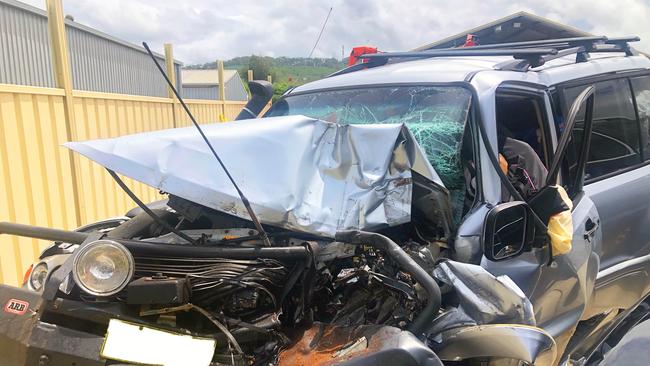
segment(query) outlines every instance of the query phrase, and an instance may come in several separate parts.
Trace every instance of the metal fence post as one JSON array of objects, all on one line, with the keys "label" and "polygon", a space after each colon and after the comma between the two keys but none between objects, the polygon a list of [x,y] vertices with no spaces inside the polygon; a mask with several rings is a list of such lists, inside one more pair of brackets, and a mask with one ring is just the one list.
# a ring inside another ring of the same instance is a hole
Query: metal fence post
[{"label": "metal fence post", "polygon": [[219,60],[217,62],[218,68],[219,90],[219,96],[221,103],[221,109],[222,113],[220,117],[220,122],[224,122],[226,118],[226,105],[225,100],[226,102],[225,88],[224,65],[223,61]]},{"label": "metal fence post", "polygon": [[[55,77],[56,87],[64,90],[64,95],[65,131],[67,141],[73,141],[76,139],[74,128],[75,124],[75,120],[73,100],[73,88],[71,72],[65,29],[65,22],[63,12],[62,0],[47,0],[48,30],[52,48],[52,60]],[[77,226],[81,226],[81,209],[79,201],[78,174],[74,158],[73,152],[69,150],[69,167],[71,176],[75,213],[75,219]]]}]

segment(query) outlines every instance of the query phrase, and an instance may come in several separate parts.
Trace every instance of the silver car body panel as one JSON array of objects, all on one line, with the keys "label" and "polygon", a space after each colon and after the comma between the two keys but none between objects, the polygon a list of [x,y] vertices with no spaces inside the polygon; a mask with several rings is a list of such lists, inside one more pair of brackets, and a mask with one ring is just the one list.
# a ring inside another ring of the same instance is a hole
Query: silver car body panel
[{"label": "silver car body panel", "polygon": [[[531,71],[523,72],[496,70],[495,66],[503,62],[511,61],[512,57],[444,57],[405,62],[400,62],[318,80],[295,88],[288,94],[314,92],[325,89],[340,88],[357,88],[370,85],[450,83],[468,82],[476,94],[480,108],[480,116],[484,123],[492,148],[496,147],[495,91],[504,82],[523,82],[548,87],[568,81],[601,74],[613,73],[623,70],[650,69],[650,59],[644,56],[620,57],[623,53],[591,53],[588,62],[575,63],[575,55],[559,58]],[[482,171],[484,201],[494,204],[499,203],[501,196],[501,186],[498,176],[491,166],[485,148],[481,142],[480,160]]]},{"label": "silver car body panel", "polygon": [[[481,122],[485,126],[489,147],[478,141],[478,156],[483,200],[466,215],[458,227],[455,240],[456,260],[478,263],[495,276],[507,275],[518,285],[533,304],[537,325],[561,341],[560,354],[578,321],[607,310],[620,298],[631,299],[647,291],[648,265],[646,246],[636,242],[637,236],[625,239],[632,247],[643,247],[644,251],[624,253],[640,258],[622,262],[600,272],[604,229],[609,230],[605,221],[590,241],[585,238],[585,222],[589,219],[598,220],[599,214],[615,217],[626,208],[616,202],[624,202],[630,197],[629,190],[647,191],[649,175],[647,167],[584,186],[585,194],[575,202],[573,211],[574,239],[572,251],[556,258],[549,265],[543,253],[535,251],[501,262],[490,262],[481,255],[482,224],[487,212],[501,200],[501,183],[487,155],[487,149],[497,150],[495,100],[499,85],[511,82],[538,86],[544,92],[564,82],[625,71],[650,69],[650,60],[644,56],[621,57],[615,53],[590,53],[590,60],[576,64],[574,55],[551,61],[541,67],[525,72],[495,70],[497,64],[513,59],[509,57],[445,57],[395,63],[323,79],[294,88],[289,94],[317,92],[321,90],[340,88],[361,88],[372,85],[465,83],[473,91]],[[224,157],[237,152],[238,158],[246,160],[238,166],[232,166],[234,175],[245,184],[249,185],[248,170],[261,166],[268,179],[258,182],[271,182],[275,185],[288,183],[286,173],[300,170],[284,170],[271,164],[276,150],[259,150],[259,146],[245,143],[261,154],[240,155],[243,145],[228,146],[235,136],[231,134],[228,139],[219,139],[218,150],[224,149]],[[286,207],[272,207],[273,215],[267,216],[266,208],[254,206],[264,222],[287,222],[285,218],[276,214],[283,210],[296,208],[290,205]],[[339,227],[332,221],[325,224],[310,218],[311,230],[328,233]],[[255,203],[257,193],[272,194],[276,191],[265,186],[255,186],[260,192],[244,190]],[[548,96],[544,96],[550,130],[554,133],[555,126]],[[214,177],[216,166],[212,160],[202,171],[207,176]],[[300,144],[290,140],[294,134],[285,130],[288,135],[281,136],[283,145]],[[223,186],[218,190],[228,192],[229,202],[237,202],[231,188]],[[283,227],[306,231],[296,220]],[[385,225],[388,219],[380,223],[373,217],[372,224],[361,228],[370,229],[374,224]],[[633,288],[622,283],[626,278],[635,279]],[[280,151],[295,152],[300,150],[283,146]],[[559,137],[550,136],[555,149]],[[302,172],[298,176],[303,179],[311,174]],[[224,177],[220,176],[212,182],[224,182]],[[406,201],[400,201],[400,207],[405,209]],[[241,214],[243,208],[237,205],[237,211]],[[645,235],[643,244],[647,243],[649,235]],[[186,130],[188,134],[196,135],[195,131]],[[196,138],[194,148],[200,148]],[[374,200],[383,204],[389,200]],[[617,231],[622,225],[614,224]],[[270,166],[279,171],[269,171]],[[642,229],[643,223],[635,227]],[[638,219],[647,218],[640,214]]]},{"label": "silver car body panel", "polygon": [[[573,211],[574,239],[572,252],[556,258],[550,266],[546,262],[544,253],[530,252],[504,262],[491,262],[481,257],[480,244],[482,225],[486,212],[500,201],[502,185],[488,158],[486,148],[495,149],[497,145],[495,101],[497,89],[503,84],[522,83],[539,86],[541,92],[567,81],[630,70],[650,69],[650,60],[644,56],[620,57],[622,54],[600,54],[592,53],[589,61],[575,64],[575,56],[569,56],[551,61],[543,66],[527,72],[518,72],[495,70],[495,65],[512,59],[507,57],[457,57],[426,59],[417,61],[400,62],[325,79],[296,88],[290,93],[304,93],[331,88],[354,88],[365,85],[448,83],[466,82],[472,89],[479,109],[479,116],[485,128],[490,145],[486,147],[480,139],[478,152],[481,172],[483,203],[466,215],[458,228],[455,241],[456,252],[454,259],[478,263],[495,275],[507,275],[513,279],[533,303],[538,324],[554,336],[561,337],[571,330],[579,320],[605,308],[611,301],[611,296],[603,293],[602,307],[593,308],[591,303],[600,301],[597,293],[596,277],[612,278],[613,274],[598,277],[600,247],[604,234],[599,228],[593,240],[584,240],[585,222],[589,219],[598,220],[599,210],[591,199],[593,193],[595,202],[603,200],[596,191],[601,190],[612,193],[614,185],[606,183],[585,185],[586,194],[576,203]],[[544,100],[547,113],[552,145],[556,147],[559,136],[555,136],[555,124],[550,100],[546,94]],[[620,286],[620,281],[612,281],[613,294],[624,290]],[[614,204],[609,211],[613,215],[622,208]],[[610,181],[633,180],[629,185],[640,180],[620,177]],[[645,273],[643,269],[635,268],[629,270]],[[619,189],[619,194],[626,192]]]},{"label": "silver car body panel", "polygon": [[[301,116],[290,116],[205,125],[203,130],[247,198],[262,223],[297,231],[333,237],[337,230],[371,230],[410,222],[412,193],[411,170],[444,187],[409,130],[403,124],[361,125],[340,125]],[[163,191],[214,209],[246,219],[250,219],[236,191],[194,127],[151,132],[106,139],[67,143],[66,146],[107,168]]]}]

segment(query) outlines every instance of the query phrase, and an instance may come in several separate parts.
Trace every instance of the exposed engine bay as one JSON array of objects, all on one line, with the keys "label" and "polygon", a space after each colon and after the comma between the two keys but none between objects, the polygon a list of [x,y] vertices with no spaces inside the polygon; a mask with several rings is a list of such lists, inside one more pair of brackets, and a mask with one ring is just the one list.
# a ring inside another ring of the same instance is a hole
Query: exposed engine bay
[{"label": "exposed engine bay", "polygon": [[[7,331],[20,341],[31,336],[20,329],[36,330],[53,326],[63,328],[60,335],[45,340],[66,340],[77,331],[85,346],[84,361],[103,366],[118,362],[173,366],[233,364],[248,365],[288,365],[369,364],[432,365],[493,356],[533,363],[543,357],[555,357],[554,340],[536,325],[530,301],[507,276],[496,277],[479,265],[457,262],[453,259],[455,224],[450,192],[405,124],[379,124],[345,125],[299,116],[283,116],[231,124],[205,125],[198,138],[195,129],[185,128],[65,144],[70,148],[105,167],[121,188],[139,207],[123,219],[109,220],[75,232],[0,222],[0,232],[60,242],[43,252],[30,288],[40,292],[38,316],[34,325]],[[165,192],[167,200],[145,205],[118,176],[119,173]],[[220,145],[220,154],[240,163],[226,169],[211,144]],[[499,348],[484,340],[490,338],[504,339]],[[436,122],[421,128],[436,134]],[[256,151],[256,157],[240,154],[248,149]],[[185,344],[183,354],[176,350],[179,343]],[[223,166],[215,170],[215,159]],[[30,347],[37,356],[40,348]]]},{"label": "exposed engine bay", "polygon": [[[279,353],[297,342],[302,332],[317,324],[355,329],[361,326],[385,325],[399,329],[411,329],[418,316],[427,307],[437,315],[440,305],[439,292],[433,301],[412,270],[403,266],[404,258],[395,257],[394,248],[386,248],[350,233],[334,240],[326,240],[272,228],[268,231],[272,246],[264,246],[251,222],[171,196],[168,203],[153,210],[160,218],[195,240],[195,245],[188,244],[174,233],[169,233],[143,211],[117,227],[104,232],[104,240],[139,242],[140,249],[152,245],[139,253],[137,245],[128,249],[133,253],[134,271],[131,281],[123,290],[109,297],[95,297],[77,287],[63,297],[88,303],[121,302],[142,320],[152,325],[218,339],[215,361],[229,363],[232,358],[247,364],[277,363]],[[445,255],[442,242],[417,240],[404,236],[405,229],[400,228],[400,245],[404,255],[437,286],[430,276],[437,260]],[[218,248],[222,250],[251,248],[261,253],[233,258],[222,258],[200,254],[194,257],[190,249]],[[175,247],[177,251],[156,253],[156,245],[166,248]],[[282,251],[283,247],[300,249],[294,252]],[[90,268],[91,273],[102,268]],[[269,250],[269,257],[262,253]]]},{"label": "exposed engine bay", "polygon": [[[530,363],[554,350],[553,339],[537,327],[529,300],[509,278],[495,277],[478,265],[456,262],[452,259],[454,227],[450,194],[405,125],[339,125],[297,115],[268,120],[205,126],[206,138],[226,149],[228,139],[237,138],[237,148],[225,154],[237,154],[248,144],[265,157],[233,167],[232,172],[241,179],[238,186],[228,182],[219,170],[214,178],[214,157],[196,139],[195,130],[181,129],[67,144],[71,148],[101,164],[139,207],[122,219],[75,232],[0,223],[0,232],[61,241],[41,255],[43,262],[51,257],[48,275],[41,262],[33,290],[41,291],[44,307],[39,321],[97,335],[97,350],[87,353],[92,360],[150,363],[162,347],[153,343],[150,354],[143,350],[142,328],[195,338],[196,344],[208,345],[198,365],[213,364],[270,365],[383,364],[399,359],[400,364],[430,365],[515,351],[510,357]],[[122,174],[160,189],[169,199],[145,206],[116,174]],[[512,339],[503,350],[485,350],[474,344],[475,334],[487,334]],[[132,332],[132,341],[119,343],[122,336],[111,336],[116,331]],[[162,364],[174,357],[173,345],[169,347]],[[271,143],[291,138],[292,144]],[[524,342],[532,337],[537,340],[530,345]],[[126,358],[129,348],[136,353]],[[275,168],[271,174],[264,165]]]},{"label": "exposed engine bay", "polygon": [[[110,333],[114,319],[173,333],[214,340],[214,350],[207,355],[213,364],[279,365],[387,362],[396,357],[405,364],[426,365],[458,358],[459,350],[449,351],[449,346],[462,348],[463,342],[471,344],[474,332],[493,332],[495,336],[515,336],[513,342],[522,342],[529,337],[538,338],[541,344],[534,350],[522,343],[512,358],[534,361],[540,354],[554,349],[552,341],[534,328],[535,320],[530,302],[508,278],[494,277],[481,267],[450,260],[443,229],[423,231],[418,225],[434,227],[422,209],[415,208],[413,222],[376,233],[351,230],[341,231],[332,239],[266,226],[270,246],[263,240],[250,221],[169,195],[169,199],[133,211],[126,218],[107,222],[82,232],[68,232],[51,229],[45,234],[76,244],[56,243],[42,254],[42,258],[58,258],[58,265],[40,290],[46,303],[40,321],[103,336]],[[101,353],[101,357],[120,360],[119,356]],[[13,230],[11,225],[0,228],[6,232]],[[429,191],[420,187],[415,190],[421,194]],[[499,323],[498,328],[484,328]]]}]

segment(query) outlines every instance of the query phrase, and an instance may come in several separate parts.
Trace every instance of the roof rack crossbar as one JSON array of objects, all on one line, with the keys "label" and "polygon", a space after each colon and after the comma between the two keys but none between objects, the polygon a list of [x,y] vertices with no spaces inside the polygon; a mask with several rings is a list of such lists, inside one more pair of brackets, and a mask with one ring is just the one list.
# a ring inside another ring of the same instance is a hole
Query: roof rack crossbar
[{"label": "roof rack crossbar", "polygon": [[496,49],[474,50],[466,48],[459,48],[455,49],[450,49],[427,51],[403,52],[398,52],[360,55],[360,58],[369,59],[370,61],[377,60],[385,60],[398,58],[420,59],[440,57],[453,57],[476,56],[511,56],[519,60],[527,60],[529,65],[533,65],[538,66],[543,64],[542,56],[547,55],[552,55],[557,54],[558,50],[551,48],[537,48],[515,49]]},{"label": "roof rack crossbar", "polygon": [[608,38],[604,36],[591,36],[587,37],[581,37],[565,38],[530,41],[514,42],[495,44],[480,45],[467,47],[463,49],[472,49],[476,50],[483,49],[506,48],[545,46],[556,48],[562,48],[573,47],[583,45],[590,45],[596,42],[604,42],[608,40]]},{"label": "roof rack crossbar", "polygon": [[344,68],[326,76],[327,78],[340,75],[375,67],[385,65],[389,59],[380,59],[370,60],[367,62],[357,63],[353,65]]},{"label": "roof rack crossbar", "polygon": [[496,65],[494,69],[514,71],[526,71],[532,68],[538,67],[549,61],[561,58],[572,54],[576,54],[575,63],[585,62],[589,60],[590,57],[589,52],[599,53],[616,52],[623,52],[630,56],[636,53],[631,49],[627,43],[627,41],[634,41],[634,39],[638,39],[638,37],[627,37],[629,38],[614,39],[610,42],[595,44],[588,48],[584,46],[580,46],[564,49],[559,51],[555,54],[552,54],[541,56],[541,62],[537,65],[533,65],[525,60],[513,60],[504,62]]},{"label": "roof rack crossbar", "polygon": [[640,37],[638,36],[625,36],[621,37],[609,37],[605,43],[612,44],[625,43],[632,42],[636,42],[640,41]]},{"label": "roof rack crossbar", "polygon": [[384,65],[391,59],[420,59],[440,57],[489,56],[511,56],[516,59],[496,64],[495,69],[517,71],[525,71],[542,65],[546,62],[576,53],[576,63],[588,61],[590,52],[623,52],[628,56],[637,55],[636,51],[630,47],[628,43],[640,41],[640,37],[636,36],[615,37],[611,38],[604,36],[588,36],[579,37],[504,43],[453,48],[435,49],[427,49],[422,51],[392,52],[360,55],[358,59],[364,59],[368,62],[356,64],[327,76],[335,76],[360,70]]},{"label": "roof rack crossbar", "polygon": [[584,46],[579,46],[561,50],[554,54],[543,55],[538,65],[531,65],[531,63],[526,60],[513,60],[504,62],[496,65],[494,69],[525,72],[532,67],[540,66],[549,61],[564,57],[572,54],[576,54],[576,63],[588,60],[588,54]]},{"label": "roof rack crossbar", "polygon": [[557,50],[553,48],[532,48],[510,49],[489,49],[475,50],[468,48],[457,48],[453,49],[446,49],[425,51],[403,52],[392,52],[369,54],[365,54],[358,57],[365,59],[403,58],[421,58],[444,57],[467,56],[512,56],[516,58],[527,58],[533,56],[540,56],[557,53]]},{"label": "roof rack crossbar", "polygon": [[565,49],[558,51],[558,53],[554,55],[549,55],[543,56],[544,63],[546,62],[573,54],[576,54],[576,62],[581,62],[582,58],[585,57],[586,52],[586,48],[583,46],[574,47]]},{"label": "roof rack crossbar", "polygon": [[610,38],[604,43],[614,45],[620,47],[622,51],[626,53],[626,56],[632,56],[636,54],[630,46],[629,47],[629,42],[636,42],[640,41],[640,37],[636,36],[627,36],[621,37]]}]

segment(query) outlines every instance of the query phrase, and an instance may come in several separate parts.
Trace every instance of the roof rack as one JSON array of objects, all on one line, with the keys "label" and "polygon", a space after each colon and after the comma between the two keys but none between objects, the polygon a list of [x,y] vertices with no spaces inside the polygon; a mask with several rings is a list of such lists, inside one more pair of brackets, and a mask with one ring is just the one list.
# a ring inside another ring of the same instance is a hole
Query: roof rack
[{"label": "roof rack", "polygon": [[576,63],[588,61],[590,52],[624,52],[627,57],[638,54],[629,46],[629,42],[635,42],[641,39],[637,36],[632,36],[609,38],[605,36],[589,36],[587,37],[579,37],[504,43],[456,48],[432,49],[421,51],[379,53],[362,55],[357,58],[367,62],[358,63],[336,72],[328,76],[335,76],[360,70],[384,65],[391,60],[420,59],[440,57],[487,56],[512,56],[514,60],[503,62],[494,66],[499,70],[524,71],[541,66],[548,61],[574,54],[576,54]]},{"label": "roof rack", "polygon": [[[549,61],[567,56],[572,54],[576,54],[576,62],[583,62],[588,60],[588,55],[584,46],[578,46],[580,47],[575,47],[564,49],[552,55],[542,55],[539,67]],[[510,60],[502,63],[497,64],[494,68],[499,70],[518,71],[526,71],[532,66],[527,60]],[[582,61],[578,61],[579,58]]]},{"label": "roof rack", "polygon": [[576,54],[575,63],[587,62],[590,58],[589,52],[594,52],[602,53],[611,52],[624,52],[628,57],[639,54],[629,46],[628,42],[635,42],[641,39],[637,36],[629,36],[625,37],[608,38],[589,44],[583,44],[576,47],[567,48],[560,50],[556,55],[549,55],[541,56],[542,60],[541,64],[536,65],[523,61],[507,61],[496,65],[495,69],[515,71],[526,71],[532,68],[538,67],[549,61],[567,56],[572,54]]},{"label": "roof rack", "polygon": [[579,37],[555,39],[528,41],[494,44],[480,45],[467,47],[464,49],[482,49],[505,48],[536,47],[550,47],[558,49],[570,48],[578,46],[582,46],[589,47],[596,42],[600,42],[607,41],[608,38],[604,36],[591,36],[587,37]]},{"label": "roof rack", "polygon": [[536,65],[542,61],[541,57],[545,55],[552,55],[558,52],[555,48],[530,48],[508,49],[483,49],[477,50],[469,48],[453,48],[451,49],[445,49],[421,51],[403,52],[390,52],[361,55],[360,59],[368,60],[366,62],[358,63],[333,73],[326,77],[330,77],[384,65],[391,59],[421,59],[439,57],[487,56],[511,56],[518,60],[526,60],[527,64],[531,64]]},{"label": "roof rack", "polygon": [[477,50],[469,48],[455,48],[451,49],[446,49],[410,52],[393,52],[370,54],[363,55],[363,59],[379,59],[402,58],[422,58],[445,57],[480,56],[512,56],[516,59],[537,59],[544,55],[555,54],[559,51],[553,48],[542,48],[492,49],[479,49]]},{"label": "roof rack", "polygon": [[541,57],[545,55],[552,55],[558,52],[555,48],[532,48],[510,49],[487,49],[475,50],[467,48],[456,48],[452,49],[446,49],[408,52],[391,52],[363,55],[360,57],[368,62],[358,63],[328,75],[328,77],[335,76],[374,67],[385,65],[391,59],[422,59],[440,57],[488,56],[511,56],[518,60],[526,60],[527,64],[531,64],[536,65],[541,62]]}]

